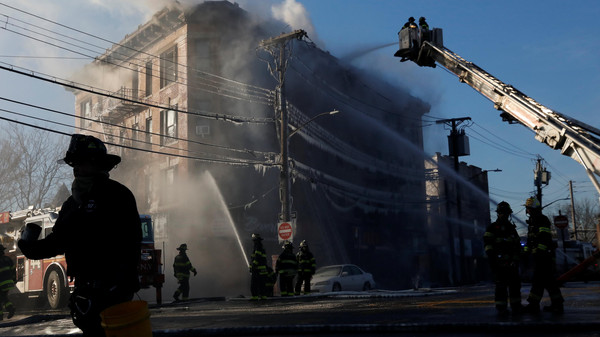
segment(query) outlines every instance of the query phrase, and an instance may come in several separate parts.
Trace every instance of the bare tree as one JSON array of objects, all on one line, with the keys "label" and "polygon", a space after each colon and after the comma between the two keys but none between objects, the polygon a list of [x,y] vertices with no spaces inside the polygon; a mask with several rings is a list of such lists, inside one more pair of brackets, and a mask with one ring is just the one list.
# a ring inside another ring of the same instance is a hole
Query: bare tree
[{"label": "bare tree", "polygon": [[35,129],[27,129],[21,126],[9,124],[3,126],[0,138],[0,152],[3,158],[9,158],[6,164],[4,159],[0,167],[0,205],[6,210],[24,209],[32,205],[37,208],[56,205],[51,205],[52,200],[60,187],[72,177],[68,166],[60,164],[56,161],[64,156],[66,145],[64,137],[54,135],[48,132]]},{"label": "bare tree", "polygon": [[[575,219],[577,235],[577,240],[588,242],[596,244],[596,223],[598,218],[599,208],[597,200],[589,198],[577,199],[574,204],[575,212]],[[569,204],[561,204],[559,208],[562,214],[568,217],[569,221],[569,231],[571,239],[575,239],[575,234],[573,229],[571,205]]]}]

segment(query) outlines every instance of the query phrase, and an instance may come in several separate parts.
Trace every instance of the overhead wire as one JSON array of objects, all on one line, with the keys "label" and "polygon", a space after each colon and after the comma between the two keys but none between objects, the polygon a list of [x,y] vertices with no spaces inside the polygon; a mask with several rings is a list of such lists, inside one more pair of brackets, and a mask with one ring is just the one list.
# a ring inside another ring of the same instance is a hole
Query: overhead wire
[{"label": "overhead wire", "polygon": [[8,102],[46,111],[65,116],[72,117],[77,119],[89,121],[101,124],[104,124],[128,130],[170,139],[177,141],[183,141],[188,143],[217,148],[231,151],[251,154],[255,156],[256,154],[273,157],[276,154],[269,152],[264,152],[256,150],[244,149],[238,149],[220,145],[213,144],[166,135],[152,132],[145,130],[134,129],[134,128],[95,119],[68,113],[36,105],[2,97],[0,95],[0,99]]},{"label": "overhead wire", "polygon": [[[267,167],[274,167],[280,165],[277,163],[264,162],[247,160],[236,160],[212,158],[205,158],[165,152],[141,148],[110,142],[104,142],[105,144],[121,148],[156,154],[195,160],[212,163],[250,166],[259,165]],[[71,137],[72,133],[65,132],[36,125],[13,119],[0,116],[0,120],[2,120],[32,128]],[[0,109],[0,110],[5,111],[4,109]]]},{"label": "overhead wire", "polygon": [[[210,90],[202,87],[197,87],[199,90],[229,98],[246,100],[250,102],[255,103],[270,105],[272,104],[271,93],[268,89],[247,85],[237,81],[229,80],[232,83],[234,83],[252,88],[252,90],[259,89],[263,90],[263,95],[257,96],[242,92],[242,97],[234,96],[232,90],[215,85],[215,80],[209,80],[213,83],[199,83],[199,85],[211,88]],[[1,28],[11,32],[34,40],[58,48],[101,62],[114,65],[114,66],[133,71],[137,73],[141,73],[145,74],[145,71],[140,72],[138,68],[131,68],[123,64],[119,64],[111,61],[106,58],[97,57],[90,55],[49,42],[49,41],[31,36],[9,29],[6,26]],[[89,51],[97,52],[88,48],[81,47],[65,41],[21,27],[17,26],[22,29],[41,36]],[[193,70],[195,75],[202,74],[206,80],[208,75],[225,80],[225,78],[197,70]],[[163,59],[157,56],[149,54],[145,52],[129,48],[139,53],[143,53],[151,56],[155,58]],[[135,64],[141,69],[145,69],[144,64]],[[61,36],[67,36],[43,28],[39,28],[52,32]],[[102,47],[87,43],[87,44],[98,48]],[[186,84],[193,88],[195,86],[187,82]],[[148,76],[159,77],[153,74],[146,74]],[[188,67],[177,62],[180,67]],[[178,74],[182,74],[186,73],[178,70]],[[7,25],[14,25],[7,20]],[[77,39],[71,38],[77,41],[82,41]],[[22,22],[22,20],[14,19]],[[181,79],[181,75],[177,76]],[[181,84],[185,83],[177,82]],[[34,27],[39,27],[34,25]]]}]

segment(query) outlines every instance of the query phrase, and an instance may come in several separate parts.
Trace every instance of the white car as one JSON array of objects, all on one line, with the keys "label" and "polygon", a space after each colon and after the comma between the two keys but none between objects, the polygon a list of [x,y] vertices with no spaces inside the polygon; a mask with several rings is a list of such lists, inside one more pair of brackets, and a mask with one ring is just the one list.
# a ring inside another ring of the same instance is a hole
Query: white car
[{"label": "white car", "polygon": [[313,276],[311,282],[311,291],[316,292],[356,291],[367,291],[375,287],[375,283],[372,274],[365,272],[357,266],[352,264],[344,264],[342,265],[332,265],[319,268]]}]

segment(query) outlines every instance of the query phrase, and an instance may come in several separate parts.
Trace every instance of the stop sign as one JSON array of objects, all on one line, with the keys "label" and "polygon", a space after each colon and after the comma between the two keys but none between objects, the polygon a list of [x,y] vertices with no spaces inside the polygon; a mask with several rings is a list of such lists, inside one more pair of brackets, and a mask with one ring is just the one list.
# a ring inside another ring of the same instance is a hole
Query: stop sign
[{"label": "stop sign", "polygon": [[567,227],[568,225],[568,219],[566,216],[560,215],[554,217],[554,223],[556,227],[562,229]]},{"label": "stop sign", "polygon": [[279,224],[278,229],[278,234],[280,239],[283,240],[289,240],[292,236],[292,227],[290,223],[287,222],[283,222]]}]

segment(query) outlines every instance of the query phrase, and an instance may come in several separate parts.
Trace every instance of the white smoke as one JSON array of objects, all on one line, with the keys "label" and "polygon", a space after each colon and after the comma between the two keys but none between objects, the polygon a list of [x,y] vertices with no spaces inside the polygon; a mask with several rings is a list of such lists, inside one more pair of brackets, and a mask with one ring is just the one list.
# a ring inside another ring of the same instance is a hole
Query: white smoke
[{"label": "white smoke", "polygon": [[291,30],[302,29],[307,32],[310,39],[315,42],[318,40],[315,28],[308,12],[304,6],[295,0],[284,0],[282,3],[271,5],[271,12],[274,18],[284,22],[290,26]]}]

